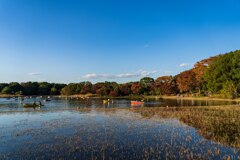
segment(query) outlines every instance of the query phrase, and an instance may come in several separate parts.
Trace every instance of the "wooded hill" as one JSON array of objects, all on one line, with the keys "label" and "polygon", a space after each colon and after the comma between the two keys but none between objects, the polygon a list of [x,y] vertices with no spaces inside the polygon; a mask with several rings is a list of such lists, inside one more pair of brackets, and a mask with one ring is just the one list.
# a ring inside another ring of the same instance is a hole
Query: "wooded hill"
[{"label": "wooded hill", "polygon": [[236,98],[240,96],[240,50],[219,55],[202,60],[196,63],[192,69],[180,73],[174,76],[163,76],[156,79],[149,77],[145,77],[136,82],[130,82],[122,84],[119,84],[115,82],[101,82],[94,84],[87,81],[78,83],[62,84],[43,82],[31,82],[21,83],[13,82],[8,84],[6,83],[0,83],[0,90],[2,94],[27,95],[57,95],[61,94],[64,95],[89,94],[96,94],[100,96],[110,96],[115,97],[119,96],[140,95],[174,95],[181,94],[199,96],[216,96],[224,98]]}]

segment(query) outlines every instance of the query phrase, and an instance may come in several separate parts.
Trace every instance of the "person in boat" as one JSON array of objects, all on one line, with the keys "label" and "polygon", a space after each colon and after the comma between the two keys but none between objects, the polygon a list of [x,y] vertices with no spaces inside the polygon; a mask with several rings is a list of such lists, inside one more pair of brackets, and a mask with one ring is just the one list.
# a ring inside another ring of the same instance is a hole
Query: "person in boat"
[{"label": "person in boat", "polygon": [[34,101],[33,105],[37,105],[35,101]]},{"label": "person in boat", "polygon": [[42,106],[42,104],[40,100],[39,102],[39,106]]}]

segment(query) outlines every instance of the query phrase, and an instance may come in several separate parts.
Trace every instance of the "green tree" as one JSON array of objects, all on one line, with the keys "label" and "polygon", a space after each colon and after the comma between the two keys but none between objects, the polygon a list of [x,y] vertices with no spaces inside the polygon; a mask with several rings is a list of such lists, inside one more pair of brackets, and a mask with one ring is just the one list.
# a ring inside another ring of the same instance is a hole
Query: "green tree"
[{"label": "green tree", "polygon": [[38,82],[28,82],[24,83],[21,83],[21,85],[23,88],[23,94],[26,95],[38,95],[38,89],[39,85]]},{"label": "green tree", "polygon": [[0,91],[1,93],[3,89],[7,86],[9,85],[6,83],[0,83]]},{"label": "green tree", "polygon": [[9,86],[5,86],[7,87],[4,87],[1,93],[4,94],[12,94],[13,91],[12,90]]},{"label": "green tree", "polygon": [[139,83],[141,87],[141,92],[144,94],[149,95],[151,90],[151,88],[154,83],[154,79],[150,77],[145,77],[141,79]]},{"label": "green tree", "polygon": [[23,89],[23,88],[19,83],[15,82],[12,82],[7,85],[3,85],[6,86],[2,89],[2,93],[5,94],[15,94],[20,93]]},{"label": "green tree", "polygon": [[232,52],[218,56],[209,66],[204,77],[206,87],[210,93],[221,93],[226,90],[226,86],[229,86],[230,84],[238,88],[238,87],[240,83],[240,51],[239,50]]},{"label": "green tree", "polygon": [[61,84],[55,83],[54,82],[53,87],[57,89],[57,91],[56,95],[62,94],[61,93],[62,88],[63,88],[67,85],[65,84]]},{"label": "green tree", "polygon": [[227,81],[223,83],[223,87],[221,91],[221,92],[224,96],[226,98],[231,98],[233,99],[237,97],[238,95],[237,90],[237,86],[235,86],[233,82],[229,81]]},{"label": "green tree", "polygon": [[53,95],[58,95],[58,91],[57,88],[53,87],[50,89],[50,94]]},{"label": "green tree", "polygon": [[40,84],[39,82],[38,93],[40,95],[49,95],[51,90],[52,86],[50,83],[46,82],[41,82]]},{"label": "green tree", "polygon": [[64,95],[73,95],[78,94],[78,84],[74,83],[71,83],[69,84],[63,88],[62,87],[61,94]]}]

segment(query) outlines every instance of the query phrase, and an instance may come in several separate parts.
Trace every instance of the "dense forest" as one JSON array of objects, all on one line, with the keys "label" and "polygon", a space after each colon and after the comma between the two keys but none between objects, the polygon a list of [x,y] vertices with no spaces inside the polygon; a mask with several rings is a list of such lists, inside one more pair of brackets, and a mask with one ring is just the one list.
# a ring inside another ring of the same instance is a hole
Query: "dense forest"
[{"label": "dense forest", "polygon": [[180,73],[174,76],[163,76],[156,79],[145,77],[136,82],[130,82],[122,84],[119,84],[115,82],[101,82],[94,84],[87,81],[78,83],[62,84],[43,82],[28,82],[20,84],[16,82],[8,83],[0,83],[0,91],[2,94],[25,95],[65,95],[88,94],[94,94],[100,96],[109,96],[113,97],[135,95],[177,95],[200,96],[216,96],[224,98],[237,98],[240,94],[240,50],[219,55],[202,60],[196,63],[192,69]]}]

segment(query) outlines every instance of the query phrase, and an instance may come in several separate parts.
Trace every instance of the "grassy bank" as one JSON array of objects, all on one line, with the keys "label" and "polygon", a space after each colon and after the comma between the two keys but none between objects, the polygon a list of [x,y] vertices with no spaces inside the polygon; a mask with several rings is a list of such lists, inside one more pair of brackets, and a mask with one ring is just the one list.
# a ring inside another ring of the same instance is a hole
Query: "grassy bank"
[{"label": "grassy bank", "polygon": [[179,99],[194,100],[210,100],[225,101],[235,101],[240,102],[240,98],[234,99],[225,98],[221,98],[207,97],[187,97],[173,96],[162,96],[162,98],[167,99]]},{"label": "grassy bank", "polygon": [[[79,94],[77,95],[41,95],[44,96],[60,97],[64,98],[68,97],[69,98],[93,98],[110,99],[130,99],[134,100],[151,99],[157,99],[155,100],[162,99],[177,99],[194,100],[208,100],[225,101],[233,101],[240,102],[240,98],[234,99],[224,98],[206,97],[192,97],[174,96],[170,96],[152,95],[138,95],[120,96],[116,97],[108,96],[101,96],[94,94]],[[23,97],[26,95],[18,95],[4,94],[0,94],[0,98],[10,98],[19,97],[19,96]],[[35,96],[37,95],[33,95],[31,96]]]},{"label": "grassy bank", "polygon": [[0,98],[10,98],[19,97],[23,95],[18,95],[4,94],[0,94]]}]

